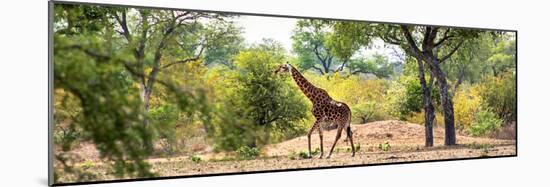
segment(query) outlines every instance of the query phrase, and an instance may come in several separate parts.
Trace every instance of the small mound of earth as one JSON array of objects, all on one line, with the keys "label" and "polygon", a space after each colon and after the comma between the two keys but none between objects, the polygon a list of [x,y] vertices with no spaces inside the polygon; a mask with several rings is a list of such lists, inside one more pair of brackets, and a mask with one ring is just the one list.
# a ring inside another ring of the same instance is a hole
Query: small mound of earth
[{"label": "small mound of earth", "polygon": [[[394,120],[388,120],[386,121],[379,121],[363,124],[351,125],[354,143],[364,149],[370,152],[374,152],[378,151],[378,145],[387,142],[391,145],[393,151],[417,149],[418,150],[423,148],[425,143],[425,130],[424,126],[407,122]],[[308,142],[306,135],[283,142],[267,146],[263,152],[268,156],[286,155],[303,151],[307,151]],[[470,137],[457,134],[457,144],[469,144],[474,143],[499,145],[515,143],[511,140],[504,140]],[[323,145],[325,152],[329,151],[335,138],[336,130],[323,131]],[[438,127],[434,127],[434,146],[444,145],[444,128]],[[338,142],[336,147],[346,149],[351,147],[346,138],[345,132],[342,132],[342,136]],[[319,136],[316,130],[311,137],[311,145],[313,150],[319,147]]]}]

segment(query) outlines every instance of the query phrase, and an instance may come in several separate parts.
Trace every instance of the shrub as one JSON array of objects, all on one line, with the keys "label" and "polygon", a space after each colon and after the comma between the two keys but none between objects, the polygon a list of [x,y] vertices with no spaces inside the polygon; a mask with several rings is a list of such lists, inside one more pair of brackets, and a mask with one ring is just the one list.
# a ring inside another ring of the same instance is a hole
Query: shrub
[{"label": "shrub", "polygon": [[68,125],[67,127],[57,126],[53,133],[54,143],[57,145],[61,145],[62,150],[65,151],[69,151],[75,143],[80,137],[81,133],[76,130],[74,125]]},{"label": "shrub", "polygon": [[296,160],[297,158],[297,153],[293,151],[294,152],[291,152],[288,156],[289,159],[292,160]]},{"label": "shrub", "polygon": [[238,154],[239,158],[243,160],[247,160],[254,159],[258,157],[260,153],[258,149],[254,147],[243,146],[238,149],[237,149],[236,153]]},{"label": "shrub", "polygon": [[363,102],[355,105],[351,107],[353,118],[351,118],[355,121],[357,121],[362,124],[367,122],[372,121],[372,118],[375,112],[375,109],[376,103],[372,101],[367,101],[369,102]]},{"label": "shrub", "polygon": [[88,169],[95,166],[95,165],[92,161],[88,160],[86,161],[80,166],[84,169]]},{"label": "shrub", "polygon": [[176,123],[179,117],[179,112],[178,108],[174,105],[170,104],[165,104],[158,107],[154,108],[150,110],[149,115],[152,123],[156,129],[156,134],[161,140],[160,142],[163,149],[164,153],[171,154],[175,154],[179,147],[177,143],[178,139],[178,135],[176,132]]},{"label": "shrub", "polygon": [[386,119],[390,116],[383,110],[386,100],[385,96],[389,86],[389,81],[384,79],[366,79],[356,75],[341,75],[339,72],[332,75],[319,76],[310,72],[304,72],[306,78],[318,87],[326,90],[333,99],[346,103],[352,110],[353,121],[361,123],[365,121],[362,119],[382,120]]},{"label": "shrub", "polygon": [[480,93],[479,86],[474,86],[470,87],[464,87],[455,94],[454,101],[454,111],[457,129],[469,129],[475,119],[475,117],[482,103],[482,99]]},{"label": "shrub", "polygon": [[361,147],[361,146],[362,145],[359,144],[355,145],[355,151],[358,152],[360,151]]},{"label": "shrub", "polygon": [[506,122],[511,122],[516,120],[517,113],[516,112],[516,91],[515,73],[511,72],[506,72],[499,75],[495,77],[491,76],[486,77],[482,84],[482,88],[481,95],[483,99],[483,103],[487,105],[498,117]]},{"label": "shrub", "polygon": [[489,109],[485,107],[481,107],[478,111],[475,116],[475,119],[472,125],[469,129],[468,131],[470,135],[475,136],[483,136],[500,129],[501,126],[503,121],[497,117],[498,116]]},{"label": "shrub", "polygon": [[391,148],[391,146],[389,142],[388,141],[384,141],[386,142],[379,144],[379,149],[385,152],[390,150]]},{"label": "shrub", "polygon": [[53,137],[55,145],[61,147],[63,151],[67,151],[71,150],[73,145],[79,143],[79,140],[87,138],[82,136],[84,133],[80,132],[79,127],[79,121],[84,117],[82,114],[82,109],[79,101],[75,95],[62,89],[56,89],[54,95],[55,99],[54,108],[54,126]]},{"label": "shrub", "polygon": [[[397,81],[393,81],[386,95],[385,100],[389,105],[386,109],[391,115],[402,120],[405,120],[423,111],[423,93],[421,85],[417,77],[413,76],[401,76]],[[434,106],[438,106],[439,100],[439,95],[436,86],[433,86],[431,94],[432,98],[432,102]]]},{"label": "shrub", "polygon": [[192,162],[196,163],[200,163],[202,161],[201,157],[194,155],[192,156],[189,157],[189,158]]},{"label": "shrub", "polygon": [[310,158],[310,154],[309,156],[308,152],[304,151],[300,151],[298,155],[299,155],[300,158],[305,159]]},{"label": "shrub", "polygon": [[243,146],[258,147],[284,139],[291,138],[306,132],[307,126],[296,125],[308,116],[307,101],[294,84],[289,76],[277,76],[273,72],[279,64],[285,61],[284,49],[277,44],[264,43],[240,52],[235,58],[235,69],[227,73],[230,81],[225,84],[225,89],[229,90],[220,105],[216,107],[218,111],[217,127],[215,132],[210,132],[218,149],[225,150],[235,150]]}]

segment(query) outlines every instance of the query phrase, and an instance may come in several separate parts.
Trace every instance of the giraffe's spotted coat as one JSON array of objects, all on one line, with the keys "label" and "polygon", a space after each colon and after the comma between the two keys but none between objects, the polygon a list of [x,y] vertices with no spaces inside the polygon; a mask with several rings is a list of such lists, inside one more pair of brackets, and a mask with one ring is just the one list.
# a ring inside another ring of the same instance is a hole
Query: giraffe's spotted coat
[{"label": "giraffe's spotted coat", "polygon": [[316,128],[319,131],[321,158],[323,155],[323,131],[321,125],[325,123],[333,124],[337,126],[338,131],[334,142],[327,158],[330,157],[335,146],[341,135],[342,130],[346,129],[346,134],[350,141],[352,150],[352,156],[355,156],[355,151],[352,132],[350,127],[351,111],[348,105],[342,102],[336,101],[330,97],[326,91],[313,85],[295,68],[287,63],[279,66],[275,73],[289,72],[301,90],[313,104],[312,113],[316,119],[316,121],[313,125],[308,134],[308,149],[311,156],[311,135]]}]

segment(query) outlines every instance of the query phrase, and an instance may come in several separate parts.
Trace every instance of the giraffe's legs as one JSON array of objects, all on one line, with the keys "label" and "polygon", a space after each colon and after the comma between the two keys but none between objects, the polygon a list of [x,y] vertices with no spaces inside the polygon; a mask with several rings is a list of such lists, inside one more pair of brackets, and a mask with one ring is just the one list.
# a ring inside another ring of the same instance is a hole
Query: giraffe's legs
[{"label": "giraffe's legs", "polygon": [[347,136],[348,139],[350,140],[352,153],[352,157],[356,156],[355,155],[355,149],[353,141],[353,134],[351,130],[351,128],[349,125],[346,130]]},{"label": "giraffe's legs", "polygon": [[327,155],[327,159],[331,157],[332,154],[336,144],[338,141],[341,135],[343,128],[343,124],[338,124],[338,127],[336,135],[335,140],[332,146],[328,156]]},{"label": "giraffe's legs", "polygon": [[323,148],[323,131],[321,126],[320,124],[318,125],[317,126],[319,132],[320,144],[320,154],[319,158],[322,158],[324,153]]},{"label": "giraffe's legs", "polygon": [[307,135],[308,140],[308,144],[309,158],[313,157],[312,156],[311,149],[311,136],[313,132],[317,127],[317,125],[318,127],[320,122],[318,119],[314,124],[309,131]]}]

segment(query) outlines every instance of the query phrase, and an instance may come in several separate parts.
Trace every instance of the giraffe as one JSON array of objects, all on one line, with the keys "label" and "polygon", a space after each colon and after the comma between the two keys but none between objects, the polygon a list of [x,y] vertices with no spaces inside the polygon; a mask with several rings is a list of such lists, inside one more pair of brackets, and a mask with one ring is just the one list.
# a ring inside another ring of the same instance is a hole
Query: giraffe
[{"label": "giraffe", "polygon": [[314,130],[317,129],[319,133],[320,143],[320,158],[323,158],[323,135],[322,124],[325,123],[333,124],[337,125],[337,133],[329,153],[327,159],[331,157],[336,144],[340,138],[343,129],[346,129],[347,138],[350,140],[353,158],[355,155],[355,150],[353,142],[353,137],[350,125],[351,121],[351,111],[347,104],[333,100],[326,91],[311,84],[298,70],[288,63],[284,63],[279,66],[275,73],[277,74],[286,73],[290,73],[292,77],[301,90],[305,95],[313,104],[312,113],[316,119],[315,122],[307,134],[309,157],[311,157],[311,136]]}]

